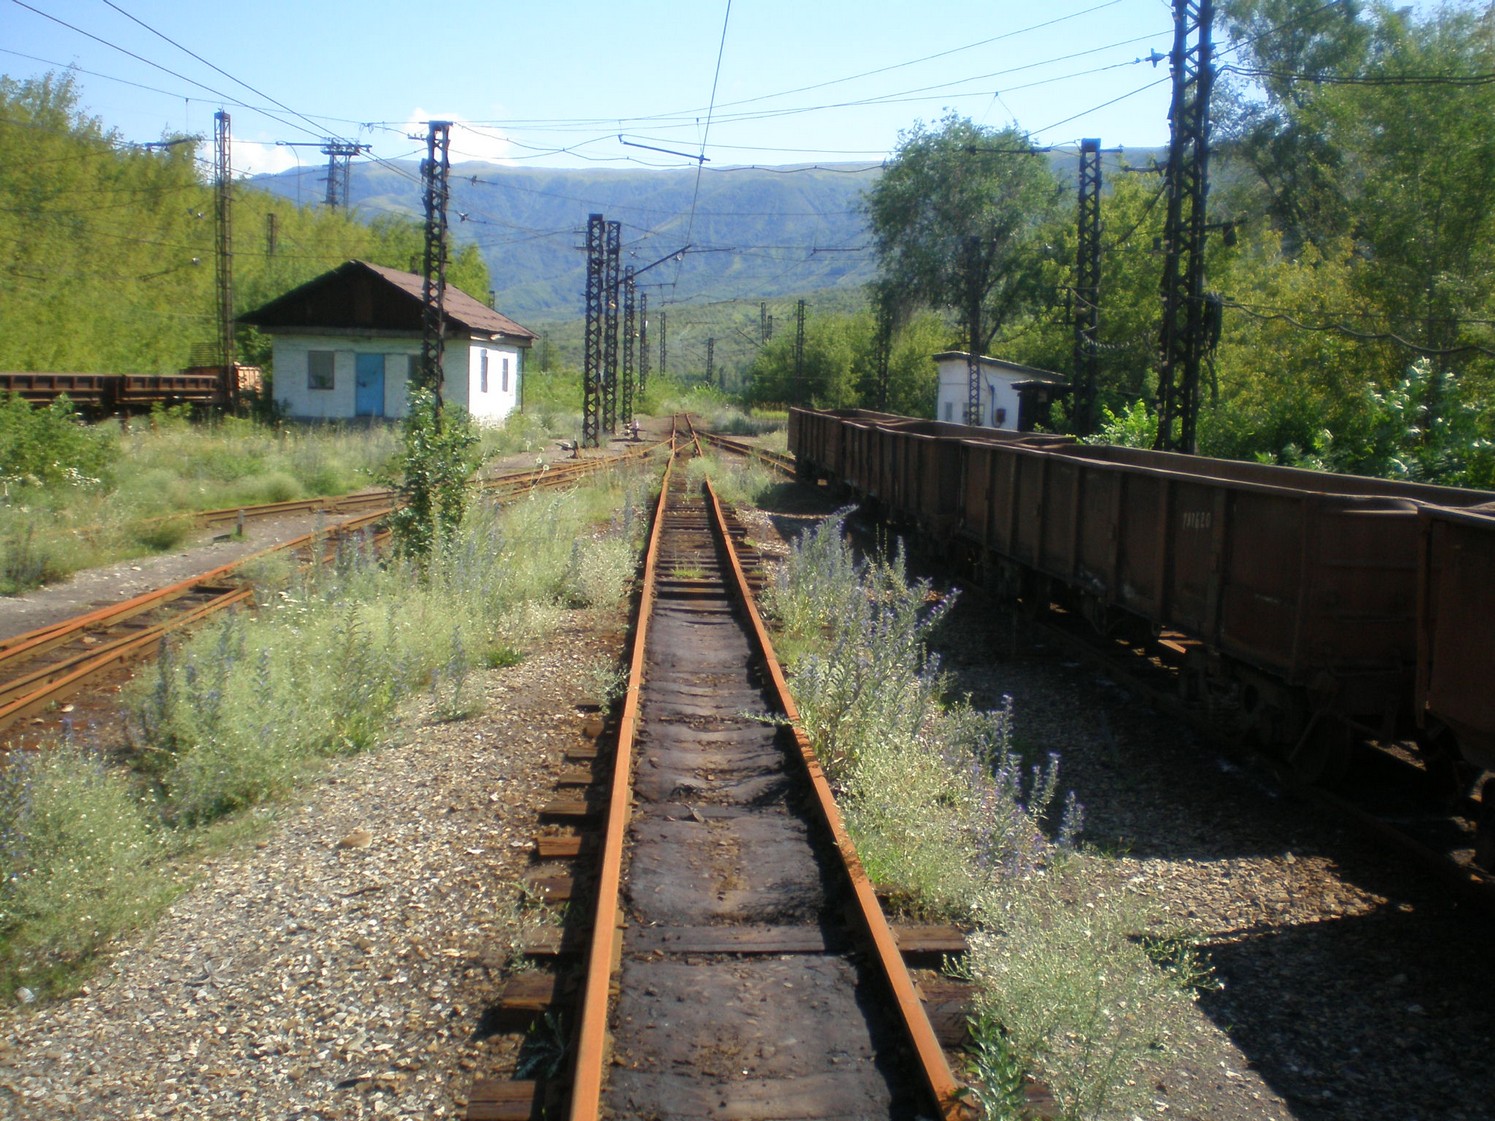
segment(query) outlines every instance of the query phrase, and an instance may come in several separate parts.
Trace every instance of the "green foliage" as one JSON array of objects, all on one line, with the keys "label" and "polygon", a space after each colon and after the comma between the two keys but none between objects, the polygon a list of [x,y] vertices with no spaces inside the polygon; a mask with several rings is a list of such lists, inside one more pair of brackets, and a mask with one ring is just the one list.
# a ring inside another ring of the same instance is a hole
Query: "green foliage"
[{"label": "green foliage", "polygon": [[[958,309],[966,328],[966,339],[977,329],[980,351],[1009,320],[1048,298],[1042,292],[1044,228],[1056,214],[1061,192],[1047,163],[1031,153],[1027,135],[1016,129],[987,129],[951,112],[933,128],[920,121],[900,135],[896,154],[865,199],[879,264],[881,292],[896,310],[925,307]],[[971,322],[971,313],[979,308],[980,326]]]},{"label": "green foliage", "polygon": [[106,487],[110,479],[114,450],[107,434],[85,425],[76,417],[67,396],[57,397],[48,407],[34,408],[20,397],[0,391],[0,485],[8,493],[21,488]]},{"label": "green foliage", "polygon": [[[602,542],[636,543],[633,526],[622,519],[608,528],[606,516],[625,496],[605,479],[599,495],[595,487],[529,499],[499,513],[487,507],[473,508],[445,546],[425,558],[382,561],[361,543],[344,546],[329,569],[293,576],[280,590],[265,593],[255,615],[238,615],[162,652],[153,680],[136,682],[129,697],[139,754],[159,786],[161,811],[175,826],[195,825],[283,796],[328,756],[370,749],[378,743],[397,705],[425,693],[435,719],[459,719],[476,711],[482,702],[471,686],[476,663],[513,664],[532,637],[553,626],[559,606],[585,594],[601,596],[602,576],[572,572],[573,543],[582,538],[600,555],[618,551]],[[607,572],[613,580],[621,564],[613,561]]]},{"label": "green foliage", "polygon": [[[1346,464],[1397,475],[1468,476],[1460,466],[1438,468],[1421,456],[1390,450],[1399,439],[1376,434],[1377,416],[1406,412],[1393,401],[1409,360],[1424,354],[1460,386],[1464,403],[1488,410],[1495,371],[1488,308],[1495,286],[1495,143],[1479,123],[1495,111],[1495,92],[1483,78],[1495,65],[1495,42],[1483,12],[1463,4],[1416,10],[1377,4],[1320,5],[1308,0],[1230,0],[1223,12],[1265,88],[1266,99],[1239,90],[1222,123],[1240,155],[1226,205],[1243,214],[1270,213],[1282,248],[1271,258],[1243,258],[1217,286],[1234,294],[1241,311],[1227,314],[1219,390],[1227,411],[1215,428],[1216,448],[1225,454]],[[1456,460],[1479,460],[1481,451],[1444,448]],[[1407,428],[1428,434],[1435,421],[1414,422]],[[1428,408],[1442,408],[1436,389],[1423,399]],[[1452,417],[1448,428],[1478,437]],[[1291,25],[1293,35],[1260,33]],[[1267,235],[1253,232],[1252,243],[1266,246]],[[1319,73],[1325,82],[1298,80]]]},{"label": "green foliage", "polygon": [[1128,406],[1119,414],[1113,413],[1109,407],[1102,407],[1100,428],[1088,442],[1127,447],[1148,449],[1153,448],[1158,426],[1157,415],[1153,410],[1150,402],[1138,399]]},{"label": "green foliage", "polygon": [[1000,1022],[988,1009],[980,1008],[970,1017],[967,1053],[970,1066],[970,1098],[979,1108],[985,1121],[1020,1121],[1026,1102],[1024,1090],[1026,1070],[1022,1058],[1017,1055]]},{"label": "green foliage", "polygon": [[[178,371],[216,349],[214,195],[195,164],[197,137],[169,137],[169,145],[151,150],[126,145],[82,109],[76,77],[70,72],[23,81],[0,77],[0,248],[0,273],[6,277],[6,299],[0,303],[0,370],[143,373]],[[248,230],[264,252],[240,252],[235,259],[235,295],[239,311],[258,306],[352,257],[409,270],[423,248],[423,228],[414,220],[386,217],[369,226],[343,212],[299,205],[240,184],[234,186],[234,223],[242,238]],[[457,250],[448,272],[450,282],[480,297],[489,289],[487,270],[475,246]],[[238,341],[241,360],[265,364],[269,340],[246,328]],[[273,214],[277,228],[273,247],[259,239]]]},{"label": "green foliage", "polygon": [[1447,372],[1439,372],[1426,360],[1414,364],[1402,379],[1385,392],[1368,385],[1359,398],[1361,408],[1352,423],[1318,430],[1315,440],[1305,449],[1292,449],[1299,465],[1364,475],[1487,489],[1495,486],[1495,421],[1474,399],[1467,386]]},{"label": "green foliage", "polygon": [[969,969],[977,984],[977,1023],[1000,1024],[1006,1049],[1026,1070],[1037,1071],[1053,1093],[1064,1119],[1085,1119],[1131,1114],[1148,1100],[1148,1081],[1134,1077],[1141,1062],[1167,1045],[1175,1021],[1192,1003],[1192,993],[1180,972],[1158,969],[1133,934],[1148,923],[1138,900],[1110,889],[1093,858],[1082,857],[1034,874],[989,904],[982,926],[970,938]]},{"label": "green foliage", "polygon": [[123,781],[96,756],[70,746],[62,745],[37,753],[14,752],[0,776],[0,991],[11,997],[23,985],[39,998],[66,990],[110,939],[154,914],[175,892],[161,865],[162,851],[157,833]]},{"label": "green foliage", "polygon": [[435,394],[425,387],[411,385],[404,427],[405,447],[399,487],[404,504],[389,519],[403,553],[422,560],[450,542],[466,511],[469,478],[481,463],[478,453],[479,438],[469,418],[458,410],[441,408]]}]

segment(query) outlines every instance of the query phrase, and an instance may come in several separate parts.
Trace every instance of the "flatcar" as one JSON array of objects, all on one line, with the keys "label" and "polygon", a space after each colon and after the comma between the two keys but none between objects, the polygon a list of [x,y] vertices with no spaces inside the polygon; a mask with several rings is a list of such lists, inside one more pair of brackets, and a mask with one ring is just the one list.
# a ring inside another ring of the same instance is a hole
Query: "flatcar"
[{"label": "flatcar", "polygon": [[952,553],[987,583],[1033,604],[1058,604],[1118,638],[1170,635],[1184,697],[1229,735],[1281,752],[1307,778],[1325,778],[1343,769],[1355,738],[1414,739],[1436,760],[1451,741],[1473,767],[1495,767],[1495,509],[1491,492],[1407,483],[1124,448],[861,414],[793,410],[789,443],[805,474],[830,478]]},{"label": "flatcar", "polygon": [[[92,415],[102,416],[147,409],[154,405],[190,404],[221,407],[225,402],[223,377],[217,368],[198,368],[177,374],[140,374],[0,373],[0,393],[12,393],[34,404],[46,404],[65,394],[73,406]],[[257,386],[258,371],[251,367],[237,367],[242,387],[248,371]]]}]

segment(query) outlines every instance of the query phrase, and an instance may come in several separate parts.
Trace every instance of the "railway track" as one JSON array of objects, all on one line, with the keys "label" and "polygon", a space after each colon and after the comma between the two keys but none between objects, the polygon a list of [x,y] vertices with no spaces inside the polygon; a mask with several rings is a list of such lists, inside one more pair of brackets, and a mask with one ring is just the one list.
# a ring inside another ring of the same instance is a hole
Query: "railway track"
[{"label": "railway track", "polygon": [[745,441],[701,430],[695,430],[692,426],[692,431],[701,439],[715,446],[756,460],[787,475],[792,476],[796,473],[796,462],[793,455],[766,449]]},{"label": "railway track", "polygon": [[[380,548],[388,534],[379,525],[395,509],[396,494],[376,491],[325,499],[312,499],[199,513],[197,517],[210,525],[249,518],[313,512],[342,513],[361,510],[342,521],[153,591],[0,641],[0,733],[53,709],[56,705],[124,667],[152,657],[169,634],[201,623],[219,612],[250,603],[254,591],[242,580],[241,571],[247,563],[278,552],[298,556],[302,563],[319,563],[336,554],[341,543],[362,534],[373,534],[373,543]],[[585,458],[479,480],[478,491],[487,501],[508,502],[536,488],[570,485],[590,473],[648,455],[658,447],[651,444],[615,457]]]},{"label": "railway track", "polygon": [[[668,470],[648,549],[629,677],[611,757],[594,765],[601,792],[569,813],[603,813],[594,834],[547,839],[537,851],[573,854],[596,842],[598,853],[577,994],[565,1013],[557,1005],[568,984],[558,975],[539,982],[546,995],[527,1006],[571,1026],[567,1088],[502,1078],[478,1081],[468,1102],[471,1121],[539,1116],[841,1118],[962,1116],[957,1085],[807,741],[791,724],[795,711],[752,600],[750,582],[713,494],[687,495],[682,472]],[[518,984],[534,998],[535,980]]]}]

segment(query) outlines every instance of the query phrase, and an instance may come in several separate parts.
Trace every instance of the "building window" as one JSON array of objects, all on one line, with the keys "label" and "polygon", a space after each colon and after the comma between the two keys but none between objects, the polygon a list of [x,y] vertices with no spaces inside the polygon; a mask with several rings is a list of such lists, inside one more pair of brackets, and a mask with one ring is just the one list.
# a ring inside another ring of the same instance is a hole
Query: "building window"
[{"label": "building window", "polygon": [[502,391],[506,393],[509,391],[509,377],[510,365],[509,360],[506,356],[502,362]]},{"label": "building window", "polygon": [[489,388],[488,380],[489,368],[489,352],[485,349],[480,352],[480,392],[486,394]]},{"label": "building window", "polygon": [[310,350],[308,354],[308,390],[332,390],[334,386],[334,352],[325,350]]}]

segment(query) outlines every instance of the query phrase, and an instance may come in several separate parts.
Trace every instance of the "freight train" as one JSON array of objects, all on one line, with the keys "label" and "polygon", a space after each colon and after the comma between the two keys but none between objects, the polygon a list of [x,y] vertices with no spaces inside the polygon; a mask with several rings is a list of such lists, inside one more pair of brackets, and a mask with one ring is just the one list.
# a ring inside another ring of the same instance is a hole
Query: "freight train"
[{"label": "freight train", "polygon": [[72,405],[92,416],[106,416],[147,410],[156,405],[164,406],[186,404],[223,408],[234,403],[228,396],[236,381],[239,397],[243,398],[259,391],[262,379],[258,367],[235,365],[233,375],[225,374],[225,367],[196,367],[177,374],[97,374],[0,372],[0,393],[11,393],[35,404],[47,404],[64,394]]},{"label": "freight train", "polygon": [[[1431,775],[1465,788],[1481,770],[1495,770],[1495,493],[1083,443],[1065,437],[1002,431],[860,411],[793,409],[788,441],[802,475],[829,479],[940,549],[982,583],[1045,610],[1056,606],[1112,640],[1151,644],[1175,665],[1183,701],[1228,737],[1279,753],[1307,780],[1325,780],[1343,772],[1356,740],[1417,743]],[[1495,787],[1487,783],[1479,831],[1481,863],[1495,861]]]}]

